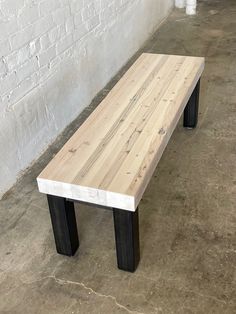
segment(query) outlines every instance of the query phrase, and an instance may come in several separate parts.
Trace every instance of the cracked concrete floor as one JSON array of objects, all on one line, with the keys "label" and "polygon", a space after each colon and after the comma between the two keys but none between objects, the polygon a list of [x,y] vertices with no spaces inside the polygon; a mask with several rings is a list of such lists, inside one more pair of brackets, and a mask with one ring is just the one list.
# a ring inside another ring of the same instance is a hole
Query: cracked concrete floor
[{"label": "cracked concrete floor", "polygon": [[236,313],[236,141],[236,4],[234,0],[220,1],[219,0],[199,1],[198,16],[188,17],[181,11],[174,11],[167,20],[146,44],[142,51],[164,53],[206,56],[206,67],[202,82],[200,119],[198,128],[193,131],[184,130],[180,122],[149,185],[140,205],[141,262],[135,274],[119,271],[116,266],[112,213],[108,210],[76,205],[76,210],[81,246],[75,257],[69,258],[57,255],[55,251],[48,210],[45,196],[38,193],[35,178],[45,165],[88,115],[127,68],[125,67],[72,125],[62,135],[4,198],[0,203],[0,313],[185,313]]}]

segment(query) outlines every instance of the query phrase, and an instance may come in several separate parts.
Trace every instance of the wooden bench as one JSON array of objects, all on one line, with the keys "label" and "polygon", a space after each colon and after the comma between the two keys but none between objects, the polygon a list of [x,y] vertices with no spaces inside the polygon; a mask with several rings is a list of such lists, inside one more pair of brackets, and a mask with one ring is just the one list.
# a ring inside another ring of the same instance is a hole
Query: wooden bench
[{"label": "wooden bench", "polygon": [[204,68],[204,59],[196,57],[161,55],[144,53],[138,59],[78,130],[70,139],[42,172],[37,179],[40,192],[47,194],[56,246],[58,253],[70,256],[74,255],[79,245],[76,221],[73,201],[85,202],[108,207],[113,209],[118,267],[123,270],[134,272],[140,260],[139,241],[138,205],[176,125],[184,110],[184,127],[192,128],[196,127],[197,122],[200,78]]}]

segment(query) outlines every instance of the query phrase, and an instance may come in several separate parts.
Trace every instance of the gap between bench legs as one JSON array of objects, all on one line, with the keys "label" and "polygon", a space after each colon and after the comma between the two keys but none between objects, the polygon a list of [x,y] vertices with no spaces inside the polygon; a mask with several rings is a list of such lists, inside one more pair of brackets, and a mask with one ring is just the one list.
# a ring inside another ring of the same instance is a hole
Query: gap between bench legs
[{"label": "gap between bench legs", "polygon": [[62,255],[73,256],[79,246],[79,241],[74,208],[74,203],[65,199],[65,198],[49,195],[47,195],[48,202],[51,219],[57,252]]},{"label": "gap between bench legs", "polygon": [[139,226],[138,207],[135,212],[134,212],[113,208],[114,225],[116,246],[117,260],[118,268],[125,271],[134,272],[138,265],[140,258],[139,235]]},{"label": "gap between bench legs", "polygon": [[183,122],[184,127],[189,128],[194,128],[197,126],[198,118],[199,101],[200,85],[200,78],[188,102],[184,111],[184,124]]}]

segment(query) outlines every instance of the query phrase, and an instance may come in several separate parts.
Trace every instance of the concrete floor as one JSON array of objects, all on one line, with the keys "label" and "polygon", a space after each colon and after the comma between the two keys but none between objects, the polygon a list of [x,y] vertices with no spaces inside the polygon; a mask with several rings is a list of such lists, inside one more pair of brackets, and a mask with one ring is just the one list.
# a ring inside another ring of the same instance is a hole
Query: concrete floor
[{"label": "concrete floor", "polygon": [[140,204],[141,262],[136,272],[132,274],[120,271],[116,267],[116,263],[112,211],[83,206],[76,206],[76,210],[81,246],[75,257],[69,258],[56,255],[45,195],[38,193],[35,178],[51,158],[78,127],[127,68],[122,70],[92,104],[64,133],[28,172],[12,190],[8,192],[0,203],[0,313],[163,313],[236,313],[236,140],[236,4],[234,0],[209,0],[199,1],[198,16],[189,18],[181,11],[174,11],[168,19],[146,44],[142,51],[148,52],[206,56],[206,68],[202,81],[200,120],[197,130],[191,131],[184,130],[180,122],[164,154]]}]

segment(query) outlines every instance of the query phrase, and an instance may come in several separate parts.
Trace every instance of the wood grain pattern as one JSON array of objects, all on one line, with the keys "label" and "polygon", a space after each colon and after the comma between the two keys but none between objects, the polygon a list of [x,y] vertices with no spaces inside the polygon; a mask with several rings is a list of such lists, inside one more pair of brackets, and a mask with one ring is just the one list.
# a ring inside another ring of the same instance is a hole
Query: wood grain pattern
[{"label": "wood grain pattern", "polygon": [[133,211],[135,210],[158,163],[174,129],[204,69],[204,58],[180,56],[149,54],[145,53],[137,60],[106,97],[42,172],[37,179],[40,192],[96,204]]}]

